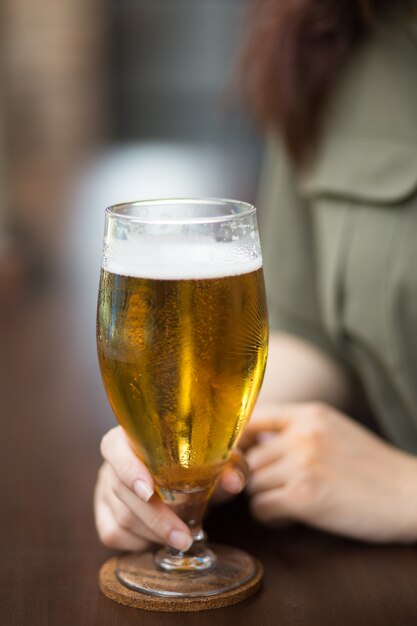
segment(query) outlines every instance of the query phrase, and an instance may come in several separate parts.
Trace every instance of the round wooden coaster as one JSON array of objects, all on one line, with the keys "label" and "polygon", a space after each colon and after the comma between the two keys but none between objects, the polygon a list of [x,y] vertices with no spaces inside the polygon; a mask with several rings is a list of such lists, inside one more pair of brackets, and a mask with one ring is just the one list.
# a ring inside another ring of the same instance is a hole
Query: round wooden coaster
[{"label": "round wooden coaster", "polygon": [[128,588],[117,579],[116,572],[119,568],[121,557],[113,557],[103,564],[99,573],[99,583],[101,591],[109,598],[119,603],[136,608],[152,611],[179,612],[199,611],[213,609],[235,604],[248,598],[258,591],[261,585],[263,574],[263,568],[260,562],[254,558],[255,568],[253,577],[241,586],[215,595],[179,598],[175,597],[165,597],[145,594]]}]

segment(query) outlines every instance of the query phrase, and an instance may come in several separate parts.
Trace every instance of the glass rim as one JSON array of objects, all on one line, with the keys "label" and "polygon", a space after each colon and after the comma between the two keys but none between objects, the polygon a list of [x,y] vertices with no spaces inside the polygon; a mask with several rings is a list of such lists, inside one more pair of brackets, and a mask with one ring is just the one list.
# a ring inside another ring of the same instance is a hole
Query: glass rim
[{"label": "glass rim", "polygon": [[[164,224],[195,224],[218,223],[231,221],[256,214],[256,208],[254,205],[244,201],[226,198],[208,197],[181,197],[177,198],[157,198],[120,203],[115,204],[108,206],[105,210],[106,217],[110,217],[136,223],[163,225]],[[137,215],[129,215],[125,211],[132,207],[167,205],[174,205],[181,204],[229,206],[233,205],[240,210],[235,213],[228,213],[223,215],[200,217],[169,218],[153,217],[141,217]]]}]

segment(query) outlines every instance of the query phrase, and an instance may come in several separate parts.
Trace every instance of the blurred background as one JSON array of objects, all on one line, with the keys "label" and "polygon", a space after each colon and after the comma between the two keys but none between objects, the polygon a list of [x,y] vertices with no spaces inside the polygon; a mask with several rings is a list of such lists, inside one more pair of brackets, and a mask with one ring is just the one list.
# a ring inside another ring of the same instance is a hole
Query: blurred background
[{"label": "blurred background", "polygon": [[63,258],[62,251],[69,246],[70,256],[76,258],[83,277],[91,271],[96,275],[101,243],[103,211],[108,204],[142,198],[185,195],[227,196],[252,201],[255,195],[260,156],[260,142],[238,99],[234,82],[236,58],[243,31],[245,0],[70,0],[3,0],[0,10],[1,47],[0,140],[0,280],[14,283],[22,272],[29,272],[33,281],[42,281]]},{"label": "blurred background", "polygon": [[[184,196],[224,196],[254,202],[262,152],[261,141],[243,107],[236,86],[237,57],[244,30],[246,0],[39,0],[4,0],[0,4],[0,319],[0,399],[12,375],[44,389],[46,404],[53,385],[51,376],[71,361],[85,372],[84,385],[102,397],[95,351],[95,314],[105,207],[113,203],[151,197]],[[45,296],[65,310],[66,320],[58,315],[55,327],[51,320],[51,307],[43,314],[39,308]],[[43,332],[49,343],[61,342],[61,349],[49,352],[34,343]],[[13,354],[19,354],[19,340],[26,365],[17,357],[13,371]],[[41,369],[41,359],[48,360],[48,371]],[[103,398],[103,410],[111,415]]]}]

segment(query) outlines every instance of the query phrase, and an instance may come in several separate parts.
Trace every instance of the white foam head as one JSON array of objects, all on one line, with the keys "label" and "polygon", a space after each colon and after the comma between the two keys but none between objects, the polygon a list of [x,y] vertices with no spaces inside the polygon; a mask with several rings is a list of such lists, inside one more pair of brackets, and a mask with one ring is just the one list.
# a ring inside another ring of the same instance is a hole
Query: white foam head
[{"label": "white foam head", "polygon": [[109,239],[105,244],[102,267],[112,273],[135,277],[172,280],[185,279],[198,279],[215,278],[248,273],[263,267],[259,240],[256,232],[256,236],[240,241],[219,242],[213,239],[195,236],[191,237],[170,235],[157,238],[145,237],[122,239]]}]

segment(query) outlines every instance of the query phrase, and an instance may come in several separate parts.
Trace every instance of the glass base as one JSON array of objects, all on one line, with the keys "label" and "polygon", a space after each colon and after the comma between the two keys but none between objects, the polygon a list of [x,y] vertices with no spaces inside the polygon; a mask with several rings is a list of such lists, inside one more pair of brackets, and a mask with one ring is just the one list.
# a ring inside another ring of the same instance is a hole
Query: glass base
[{"label": "glass base", "polygon": [[[144,594],[157,596],[193,598],[215,595],[238,588],[248,582],[258,574],[259,565],[257,561],[244,551],[232,547],[221,545],[212,545],[213,551],[209,549],[208,552],[215,557],[210,566],[205,565],[195,572],[195,563],[192,564],[193,570],[185,569],[179,570],[176,561],[172,571],[166,571],[166,565],[163,570],[157,563],[158,559],[154,552],[130,553],[120,557],[116,571],[117,578],[122,584],[130,589]],[[164,547],[162,550],[164,563],[168,562]],[[190,554],[190,559],[198,558]]]},{"label": "glass base", "polygon": [[212,550],[207,547],[206,542],[206,535],[202,529],[194,537],[194,541],[188,552],[182,552],[166,545],[158,551],[155,556],[155,563],[160,569],[171,572],[182,572],[186,571],[191,572],[199,572],[210,569],[214,566],[217,557]]}]

